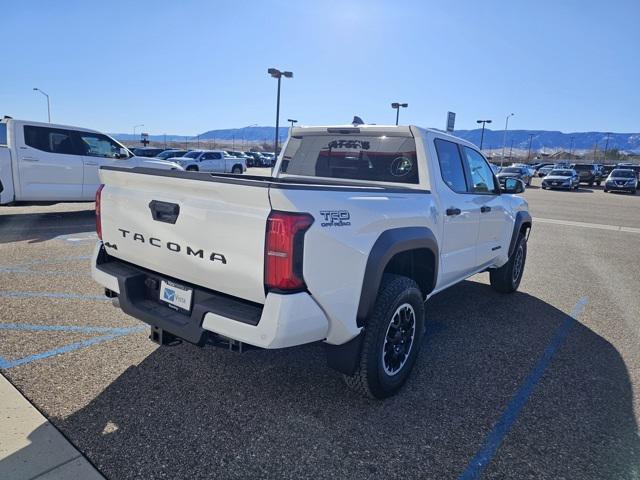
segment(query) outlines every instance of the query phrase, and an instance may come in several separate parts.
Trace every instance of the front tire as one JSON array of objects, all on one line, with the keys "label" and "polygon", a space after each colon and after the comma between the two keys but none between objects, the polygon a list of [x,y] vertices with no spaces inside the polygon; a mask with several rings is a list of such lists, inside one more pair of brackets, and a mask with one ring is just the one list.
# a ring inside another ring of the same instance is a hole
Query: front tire
[{"label": "front tire", "polygon": [[515,249],[513,253],[506,264],[499,268],[490,270],[490,283],[494,290],[503,293],[511,293],[517,290],[522,278],[526,261],[527,248],[526,239],[523,234],[519,234]]},{"label": "front tire", "polygon": [[416,282],[409,278],[396,275],[384,275],[373,312],[364,329],[364,337],[358,367],[353,375],[344,377],[346,384],[355,391],[370,398],[381,399],[394,395],[405,383],[415,363],[425,330],[424,307],[423,296]]},{"label": "front tire", "polygon": [[186,171],[199,171],[199,168],[196,166],[188,166],[186,169]]}]

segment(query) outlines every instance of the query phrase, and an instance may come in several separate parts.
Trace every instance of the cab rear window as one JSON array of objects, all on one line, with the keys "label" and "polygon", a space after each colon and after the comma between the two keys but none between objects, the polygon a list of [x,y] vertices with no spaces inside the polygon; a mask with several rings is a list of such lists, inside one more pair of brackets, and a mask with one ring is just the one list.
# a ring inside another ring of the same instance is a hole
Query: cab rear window
[{"label": "cab rear window", "polygon": [[7,124],[5,123],[0,123],[0,145],[7,145]]},{"label": "cab rear window", "polygon": [[283,159],[279,174],[297,176],[395,183],[418,184],[419,180],[415,140],[412,137],[388,136],[332,135],[319,135],[297,136],[291,138],[283,155]]}]

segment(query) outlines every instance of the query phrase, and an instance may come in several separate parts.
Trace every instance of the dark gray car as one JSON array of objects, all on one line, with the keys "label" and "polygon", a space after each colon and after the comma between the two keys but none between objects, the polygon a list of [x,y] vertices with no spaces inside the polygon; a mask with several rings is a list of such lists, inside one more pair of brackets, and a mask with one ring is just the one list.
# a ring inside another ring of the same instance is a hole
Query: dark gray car
[{"label": "dark gray car", "polygon": [[531,176],[528,169],[524,167],[504,167],[496,176],[500,183],[500,186],[503,187],[505,182],[507,178],[516,178],[522,180],[527,186],[531,186]]}]

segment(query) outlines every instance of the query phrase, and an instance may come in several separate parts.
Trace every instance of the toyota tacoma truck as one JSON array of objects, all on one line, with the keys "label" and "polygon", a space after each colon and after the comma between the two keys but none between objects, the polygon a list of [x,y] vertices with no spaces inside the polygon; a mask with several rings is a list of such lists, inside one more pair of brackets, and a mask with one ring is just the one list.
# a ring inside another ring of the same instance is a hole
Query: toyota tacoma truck
[{"label": "toyota tacoma truck", "polygon": [[328,365],[344,375],[347,385],[375,399],[396,394],[411,372],[425,334],[425,301],[435,294],[479,272],[488,272],[493,289],[507,294],[518,289],[525,265],[528,237],[532,224],[526,201],[515,194],[525,191],[521,180],[509,177],[501,186],[485,158],[473,144],[441,132],[412,126],[353,125],[349,126],[293,128],[270,177],[102,167],[96,201],[98,243],[93,256],[92,276],[123,311],[151,326],[151,339],[163,345],[182,339],[197,345],[214,344],[237,350],[255,347],[278,349],[316,342],[325,343]]}]

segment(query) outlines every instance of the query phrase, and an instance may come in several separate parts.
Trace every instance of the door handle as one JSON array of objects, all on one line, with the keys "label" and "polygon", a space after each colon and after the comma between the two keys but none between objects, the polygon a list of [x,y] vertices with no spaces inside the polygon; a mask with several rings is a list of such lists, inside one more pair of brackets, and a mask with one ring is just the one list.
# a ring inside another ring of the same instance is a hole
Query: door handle
[{"label": "door handle", "polygon": [[449,216],[454,216],[459,215],[461,214],[461,210],[458,208],[449,208],[447,209],[446,210],[446,215]]},{"label": "door handle", "polygon": [[85,165],[96,166],[98,165],[98,163],[88,162],[86,163],[85,164]]},{"label": "door handle", "polygon": [[179,215],[180,211],[180,206],[177,204],[155,200],[152,200],[148,205],[151,211],[154,220],[162,222],[171,224],[175,224]]},{"label": "door handle", "polygon": [[491,207],[489,206],[482,206],[481,208],[481,212],[484,213],[489,212],[491,211]]},{"label": "door handle", "polygon": [[24,157],[23,156],[22,161],[31,162],[37,162],[40,160],[33,158]]}]

